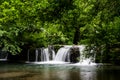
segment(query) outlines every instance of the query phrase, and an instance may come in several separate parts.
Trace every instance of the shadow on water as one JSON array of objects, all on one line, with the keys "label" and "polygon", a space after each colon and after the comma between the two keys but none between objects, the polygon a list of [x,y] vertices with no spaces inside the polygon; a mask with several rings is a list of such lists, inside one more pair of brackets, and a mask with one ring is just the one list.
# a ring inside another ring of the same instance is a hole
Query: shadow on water
[{"label": "shadow on water", "polygon": [[59,65],[47,64],[36,64],[38,65],[34,64],[12,64],[8,63],[4,64],[5,63],[0,63],[0,80],[119,80],[120,71],[120,67],[118,66],[113,66],[109,65],[105,66],[101,65],[103,66],[75,66],[67,64],[62,64],[64,65],[60,64]]}]

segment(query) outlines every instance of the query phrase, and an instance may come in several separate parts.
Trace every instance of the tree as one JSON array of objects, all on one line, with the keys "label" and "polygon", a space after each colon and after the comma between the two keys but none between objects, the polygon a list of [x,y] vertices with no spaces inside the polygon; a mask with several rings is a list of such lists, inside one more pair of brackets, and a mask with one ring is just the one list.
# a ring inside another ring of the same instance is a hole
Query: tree
[{"label": "tree", "polygon": [[[21,50],[21,48],[20,47],[25,45],[28,44],[28,39],[29,38],[30,40],[29,41],[32,40],[33,40],[30,34],[37,33],[35,32],[40,32],[41,30],[41,23],[38,19],[36,11],[39,5],[39,8],[45,7],[45,4],[42,5],[42,1],[41,3],[37,3],[37,1],[31,2],[33,1],[25,1],[15,0],[11,0],[9,1],[5,0],[1,3],[0,8],[0,12],[1,10],[0,17],[0,27],[1,33],[2,33],[0,37],[1,37],[1,48],[3,48],[3,50],[7,51],[13,54],[19,53]],[[37,8],[35,8],[36,6]]]},{"label": "tree", "polygon": [[72,3],[70,8],[69,9],[67,8],[63,8],[66,10],[62,10],[64,11],[60,14],[62,14],[62,18],[61,18],[60,22],[62,29],[63,33],[68,36],[69,40],[72,41],[73,44],[77,44],[80,43],[80,39],[83,37],[80,37],[81,33],[80,32],[80,28],[83,27],[89,23],[90,23],[90,21],[92,18],[92,14],[93,10],[92,10],[94,7],[94,0],[92,1],[76,0],[75,1],[73,0],[72,1]]},{"label": "tree", "polygon": [[[101,1],[103,0],[96,2],[95,5],[94,10],[97,12],[92,16],[94,17],[91,22],[90,25],[87,26],[86,31],[87,33],[83,36],[87,37],[87,39],[88,43],[93,44],[95,45],[93,46],[97,46],[100,51],[100,49],[101,47],[104,52],[103,55],[103,61],[105,62],[109,62],[111,58],[111,52],[110,54],[111,46],[114,44],[119,42],[119,40],[116,40],[116,36],[119,34],[114,34],[117,30],[117,28],[119,31],[119,28],[116,27],[118,26],[114,26],[117,24],[113,24],[114,20],[116,21],[114,22],[117,22],[116,17],[119,17],[119,13],[118,8],[119,10],[118,4],[119,6],[119,1],[111,1],[113,0],[109,1]],[[84,30],[85,32],[85,29]]]}]

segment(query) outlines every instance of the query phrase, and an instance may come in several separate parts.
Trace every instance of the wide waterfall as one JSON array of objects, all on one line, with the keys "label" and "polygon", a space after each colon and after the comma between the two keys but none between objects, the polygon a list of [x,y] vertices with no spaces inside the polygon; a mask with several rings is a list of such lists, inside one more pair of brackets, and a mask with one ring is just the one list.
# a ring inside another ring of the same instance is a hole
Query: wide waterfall
[{"label": "wide waterfall", "polygon": [[[85,51],[86,47],[85,45],[75,46],[67,46],[67,45],[62,47],[57,51],[56,55],[54,49],[50,47],[46,48],[37,48],[35,51],[35,58],[33,62],[40,64],[53,64],[68,63],[74,63],[73,60],[75,61],[75,59],[79,59],[78,60],[77,66],[78,64],[81,65],[88,65],[95,64],[94,61],[95,56],[91,56],[91,53],[89,53],[89,57],[87,52],[87,55]],[[29,61],[30,59],[29,60],[30,56],[29,58],[30,54],[28,51],[28,53],[28,61],[31,62]],[[76,56],[77,53],[77,58]]]}]

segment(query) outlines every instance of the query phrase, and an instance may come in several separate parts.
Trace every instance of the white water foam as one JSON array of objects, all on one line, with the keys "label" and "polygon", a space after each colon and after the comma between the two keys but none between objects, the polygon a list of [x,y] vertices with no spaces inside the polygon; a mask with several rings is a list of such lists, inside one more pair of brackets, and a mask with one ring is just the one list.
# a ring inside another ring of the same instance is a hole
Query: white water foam
[{"label": "white water foam", "polygon": [[69,62],[57,61],[46,61],[44,62],[27,62],[25,63],[37,64],[69,64]]}]

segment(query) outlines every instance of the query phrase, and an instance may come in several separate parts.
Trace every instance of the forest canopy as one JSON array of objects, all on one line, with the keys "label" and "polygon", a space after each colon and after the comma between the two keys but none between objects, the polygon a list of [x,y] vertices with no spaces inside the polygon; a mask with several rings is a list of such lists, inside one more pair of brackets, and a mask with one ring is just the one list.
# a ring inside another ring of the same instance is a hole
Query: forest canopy
[{"label": "forest canopy", "polygon": [[120,0],[0,0],[0,47],[3,51],[7,51],[13,54],[15,54],[19,53],[26,48],[28,49],[33,48],[51,45],[66,45],[64,44],[70,45],[74,45],[72,44],[78,45],[82,44],[91,45],[97,46],[97,49],[103,49],[104,51],[104,57],[109,55],[113,57],[109,59],[114,59],[118,55],[120,56],[119,54],[113,54],[119,51],[120,51],[119,46],[120,48]]}]

